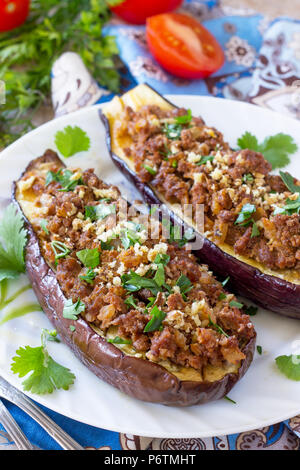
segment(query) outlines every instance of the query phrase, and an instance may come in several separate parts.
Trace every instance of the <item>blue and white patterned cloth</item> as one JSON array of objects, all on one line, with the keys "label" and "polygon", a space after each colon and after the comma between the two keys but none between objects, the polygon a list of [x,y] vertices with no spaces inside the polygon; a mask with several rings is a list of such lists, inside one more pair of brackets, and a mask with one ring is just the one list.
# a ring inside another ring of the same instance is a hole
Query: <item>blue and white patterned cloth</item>
[{"label": "blue and white patterned cloth", "polygon": [[[116,36],[122,59],[127,68],[123,78],[123,92],[138,83],[146,82],[162,93],[208,95],[250,101],[286,113],[295,118],[300,118],[300,21],[283,18],[271,22],[261,15],[239,9],[239,15],[228,16],[228,11],[216,0],[196,1],[186,0],[182,10],[198,19],[216,36],[225,51],[226,61],[223,67],[212,76],[204,80],[188,81],[171,76],[158,65],[147,50],[144,27],[126,25],[115,19],[106,27],[105,32]],[[103,449],[187,449],[191,450],[214,449],[300,449],[300,415],[285,422],[261,429],[229,436],[220,436],[212,438],[176,439],[151,439],[106,431],[79,423],[41,407],[57,423],[86,448]],[[87,105],[110,100],[112,95],[98,86],[86,69],[78,55],[70,52],[63,55],[53,66],[53,105],[57,116],[68,113]],[[40,449],[58,449],[59,447],[39,426],[15,406],[4,402],[32,443]],[[0,450],[16,448],[0,424]],[[77,84],[79,78],[81,86],[79,91]]]}]

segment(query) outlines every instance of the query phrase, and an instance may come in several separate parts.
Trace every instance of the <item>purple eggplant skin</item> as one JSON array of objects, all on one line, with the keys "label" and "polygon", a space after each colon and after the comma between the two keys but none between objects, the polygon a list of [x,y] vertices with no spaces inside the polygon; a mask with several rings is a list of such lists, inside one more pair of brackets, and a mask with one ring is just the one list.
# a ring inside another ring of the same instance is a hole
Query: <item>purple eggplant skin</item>
[{"label": "purple eggplant skin", "polygon": [[[70,320],[63,317],[63,310],[66,299],[56,278],[55,273],[47,263],[42,254],[37,236],[30,223],[24,215],[16,196],[16,183],[13,187],[12,201],[23,215],[28,233],[28,242],[26,248],[26,272],[39,302],[44,312],[59,334],[63,342],[72,350],[76,357],[98,377],[126,394],[143,401],[181,407],[202,404],[222,398],[227,395],[239,379],[241,379],[248,369],[253,359],[256,341],[256,334],[242,349],[245,357],[236,373],[228,373],[222,378],[213,382],[203,381],[182,381],[163,367],[150,361],[124,354],[121,350],[97,334],[81,316],[77,321]],[[63,165],[53,151],[47,150],[43,156],[31,162],[27,169],[39,162],[59,161]],[[70,331],[70,326],[75,327],[74,331]]]},{"label": "purple eggplant skin", "polygon": [[[281,278],[264,273],[258,269],[237,259],[223,251],[211,241],[198,234],[203,240],[203,247],[199,250],[195,250],[194,254],[199,258],[200,262],[208,265],[215,275],[224,280],[228,276],[231,278],[227,285],[230,290],[250,300],[262,308],[269,310],[284,316],[296,319],[300,319],[300,285],[294,284]],[[124,160],[111,151],[111,140],[109,122],[101,110],[99,112],[100,118],[104,125],[106,130],[106,138],[107,144],[112,160],[119,169],[138,190],[147,204],[157,204],[161,206],[161,212],[169,217],[173,223],[180,224],[186,229],[189,226],[181,220],[166,204],[162,203],[158,197],[147,183],[142,182],[134,171],[130,169]]]}]

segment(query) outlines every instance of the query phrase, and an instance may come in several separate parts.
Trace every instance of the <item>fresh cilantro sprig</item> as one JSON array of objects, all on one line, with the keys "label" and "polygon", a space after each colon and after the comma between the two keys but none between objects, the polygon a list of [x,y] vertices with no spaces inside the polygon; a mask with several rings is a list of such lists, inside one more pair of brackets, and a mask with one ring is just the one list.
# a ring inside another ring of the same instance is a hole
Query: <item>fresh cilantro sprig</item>
[{"label": "fresh cilantro sprig", "polygon": [[299,149],[293,138],[289,135],[281,133],[272,136],[266,137],[262,143],[259,143],[257,137],[249,132],[245,132],[238,140],[237,143],[240,149],[249,149],[257,152],[261,152],[264,156],[272,165],[272,169],[281,168],[287,165],[290,161],[289,155],[293,154]]},{"label": "fresh cilantro sprig", "polygon": [[65,127],[63,131],[57,131],[55,135],[55,143],[58,150],[62,155],[66,158],[70,157],[80,152],[89,150],[90,146],[90,139],[86,133],[80,127],[76,126],[73,127],[69,125]]},{"label": "fresh cilantro sprig", "polygon": [[24,391],[29,391],[35,394],[42,394],[51,393],[56,389],[61,389],[68,390],[70,386],[74,383],[75,375],[67,368],[55,362],[49,354],[46,345],[47,340],[56,340],[56,331],[50,332],[47,330],[43,330],[41,337],[41,347],[32,347],[29,346],[21,347],[16,351],[16,356],[12,358],[11,370],[21,378],[31,373],[27,379],[22,383]]},{"label": "fresh cilantro sprig", "polygon": [[294,183],[294,179],[292,175],[287,172],[279,171],[282,180],[288,189],[293,193],[300,193],[300,186],[299,186]]},{"label": "fresh cilantro sprig", "polygon": [[125,299],[124,303],[129,306],[134,308],[135,310],[137,307],[137,306],[135,298],[134,298],[133,295],[129,296]]},{"label": "fresh cilantro sprig", "polygon": [[300,213],[300,187],[294,183],[294,178],[288,172],[284,172],[280,171],[280,175],[282,180],[288,189],[294,194],[298,194],[297,200],[287,198],[283,207],[275,207],[273,215],[283,214],[286,215],[291,215],[295,213]]},{"label": "fresh cilantro sprig", "polygon": [[0,224],[0,280],[16,278],[19,274],[25,272],[25,268],[24,251],[27,240],[27,232],[24,228],[24,222],[23,218],[14,205],[10,204],[4,211]]},{"label": "fresh cilantro sprig", "polygon": [[300,355],[284,355],[280,356],[275,359],[278,369],[288,378],[295,381],[300,381]]},{"label": "fresh cilantro sprig", "polygon": [[193,285],[187,276],[181,274],[177,281],[176,282],[176,287],[177,285],[180,289],[181,294],[184,300],[188,299],[187,298],[186,295],[193,287]]},{"label": "fresh cilantro sprig", "polygon": [[174,118],[176,123],[179,124],[189,124],[191,122],[192,118],[192,113],[191,109],[188,109],[186,114],[181,116],[178,116]]}]

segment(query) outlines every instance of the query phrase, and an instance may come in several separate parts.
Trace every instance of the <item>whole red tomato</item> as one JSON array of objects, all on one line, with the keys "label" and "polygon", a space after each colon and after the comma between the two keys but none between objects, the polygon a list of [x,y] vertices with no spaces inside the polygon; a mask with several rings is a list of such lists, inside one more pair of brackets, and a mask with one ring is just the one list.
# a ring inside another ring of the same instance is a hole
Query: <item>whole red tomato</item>
[{"label": "whole red tomato", "polygon": [[214,36],[203,26],[196,20],[190,16],[177,13],[168,13],[150,17],[147,20],[146,35],[149,48],[151,52],[158,62],[169,72],[179,77],[194,79],[207,77],[219,69],[224,64],[224,54],[220,45]]},{"label": "whole red tomato", "polygon": [[183,0],[126,0],[119,5],[110,9],[124,20],[132,24],[145,24],[147,18],[151,16],[175,10],[177,8],[182,4]]},{"label": "whole red tomato", "polygon": [[27,17],[29,12],[30,0],[0,0],[0,32],[8,31],[17,27],[24,23]]}]

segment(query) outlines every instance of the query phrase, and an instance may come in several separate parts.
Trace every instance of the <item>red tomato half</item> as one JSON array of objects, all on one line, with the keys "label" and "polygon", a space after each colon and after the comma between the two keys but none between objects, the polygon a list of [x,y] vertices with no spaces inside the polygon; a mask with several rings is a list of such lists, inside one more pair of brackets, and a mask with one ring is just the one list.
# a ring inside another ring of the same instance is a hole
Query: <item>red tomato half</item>
[{"label": "red tomato half", "polygon": [[133,24],[144,24],[147,18],[151,16],[156,15],[174,10],[181,5],[183,0],[126,0],[119,5],[111,8],[112,11],[126,21]]},{"label": "red tomato half", "polygon": [[29,12],[30,0],[0,0],[0,31],[5,32],[3,31],[8,31],[17,27],[24,23],[27,17]]},{"label": "red tomato half", "polygon": [[158,62],[169,72],[179,77],[194,79],[207,77],[219,69],[224,64],[224,53],[219,43],[211,33],[197,21],[191,17],[183,14],[175,13],[171,13],[154,16],[147,19],[147,25],[146,30],[148,46],[151,52]]}]

